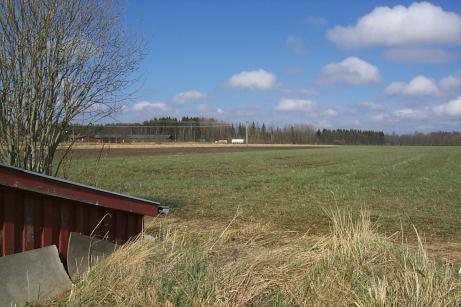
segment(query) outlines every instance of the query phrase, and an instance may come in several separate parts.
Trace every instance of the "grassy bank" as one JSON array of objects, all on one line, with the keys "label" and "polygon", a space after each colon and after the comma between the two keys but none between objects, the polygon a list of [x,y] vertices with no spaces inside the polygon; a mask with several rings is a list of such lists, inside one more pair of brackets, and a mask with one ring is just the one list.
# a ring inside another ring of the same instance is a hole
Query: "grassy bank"
[{"label": "grassy bank", "polygon": [[230,306],[253,305],[291,306],[296,305],[415,306],[455,306],[461,304],[461,279],[457,268],[430,260],[421,243],[416,250],[411,250],[377,233],[367,213],[356,215],[343,211],[330,211],[329,215],[331,228],[328,235],[317,237],[295,232],[274,231],[270,224],[243,223],[237,215],[226,227],[210,222],[206,230],[201,225],[168,218],[151,221],[145,232],[152,237],[146,236],[126,245],[84,277],[74,288],[69,298],[63,298],[61,302],[71,305],[171,305],[184,306],[211,305]]}]

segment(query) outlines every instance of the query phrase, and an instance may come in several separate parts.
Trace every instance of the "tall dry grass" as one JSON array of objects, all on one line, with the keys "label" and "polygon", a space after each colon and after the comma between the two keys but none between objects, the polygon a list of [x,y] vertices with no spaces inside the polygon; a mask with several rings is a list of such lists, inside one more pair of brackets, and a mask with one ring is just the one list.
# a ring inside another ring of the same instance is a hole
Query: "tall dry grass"
[{"label": "tall dry grass", "polygon": [[331,235],[319,238],[292,232],[274,232],[269,225],[240,225],[238,220],[226,227],[218,228],[211,223],[207,225],[186,226],[168,219],[155,221],[145,232],[152,236],[142,236],[127,244],[91,271],[76,285],[65,302],[70,305],[150,305],[205,306],[271,305],[275,306],[298,305],[415,306],[456,306],[461,304],[461,277],[457,268],[428,258],[422,244],[414,251],[404,245],[392,243],[389,239],[378,234],[374,228],[367,213],[363,213],[357,218],[344,211],[330,213],[331,223]]}]

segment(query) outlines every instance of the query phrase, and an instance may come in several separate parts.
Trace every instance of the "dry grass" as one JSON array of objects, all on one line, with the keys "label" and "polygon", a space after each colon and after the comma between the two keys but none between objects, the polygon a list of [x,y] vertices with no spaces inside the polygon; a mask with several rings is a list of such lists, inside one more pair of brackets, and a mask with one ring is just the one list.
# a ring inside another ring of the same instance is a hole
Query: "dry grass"
[{"label": "dry grass", "polygon": [[392,238],[383,237],[376,232],[366,212],[355,218],[348,212],[331,211],[329,215],[331,220],[331,230],[329,235],[315,238],[306,234],[294,232],[274,232],[272,225],[242,224],[237,216],[227,225],[211,222],[206,225],[180,221],[171,218],[154,220],[147,226],[146,234],[127,244],[90,272],[75,286],[70,296],[62,301],[70,305],[151,305],[206,306],[271,305],[275,306],[296,305],[418,306],[455,306],[461,304],[461,280],[458,268],[428,258],[422,244],[414,251],[404,245],[392,243]]}]

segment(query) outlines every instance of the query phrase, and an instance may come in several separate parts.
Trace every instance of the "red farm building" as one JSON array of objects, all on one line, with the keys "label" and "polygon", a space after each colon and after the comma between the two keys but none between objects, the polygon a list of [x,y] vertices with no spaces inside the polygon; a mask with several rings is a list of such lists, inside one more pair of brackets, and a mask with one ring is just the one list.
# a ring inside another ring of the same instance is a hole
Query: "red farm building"
[{"label": "red farm building", "polygon": [[156,202],[120,194],[16,168],[0,164],[0,201],[1,255],[3,256],[51,245],[57,246],[61,260],[65,264],[67,253],[69,234],[73,232],[104,238],[114,243],[121,244],[143,231],[143,216],[155,216],[167,209]]}]

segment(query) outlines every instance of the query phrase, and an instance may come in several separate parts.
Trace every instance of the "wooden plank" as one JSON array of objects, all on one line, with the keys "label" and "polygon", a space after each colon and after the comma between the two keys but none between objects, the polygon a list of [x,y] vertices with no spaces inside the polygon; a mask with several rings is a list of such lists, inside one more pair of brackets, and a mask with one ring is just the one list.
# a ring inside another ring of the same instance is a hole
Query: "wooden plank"
[{"label": "wooden plank", "polygon": [[41,232],[41,247],[43,247],[54,244],[53,243],[53,237],[54,215],[54,210],[53,199],[49,197],[45,197],[43,201],[43,224]]},{"label": "wooden plank", "polygon": [[87,234],[88,232],[88,220],[87,211],[84,205],[80,204],[77,204],[74,208],[75,227],[74,231],[81,234]]},{"label": "wooden plank", "polygon": [[69,203],[65,201],[61,201],[59,209],[60,209],[60,222],[59,233],[58,250],[61,257],[64,262],[67,258],[67,253],[68,243],[70,231],[70,216],[71,208]]},{"label": "wooden plank", "polygon": [[136,235],[137,235],[142,232],[143,228],[143,216],[141,215],[136,215]]},{"label": "wooden plank", "polygon": [[38,248],[42,247],[41,244],[41,232],[43,224],[43,199],[41,195],[37,194],[35,194],[36,200],[34,204],[34,248]]},{"label": "wooden plank", "polygon": [[24,195],[24,215],[23,219],[24,221],[22,229],[22,251],[26,251],[34,249],[35,245],[34,238],[35,240],[34,231],[34,220],[35,212],[34,208],[36,201],[34,194],[28,193]]},{"label": "wooden plank", "polygon": [[105,211],[103,225],[103,232],[106,239],[107,240],[113,242],[115,238],[115,212],[111,210],[103,210]]},{"label": "wooden plank", "polygon": [[102,225],[101,227],[102,221],[102,216],[103,218],[102,211],[98,209],[100,208],[94,207],[90,207],[88,208],[89,212],[89,231],[88,235],[91,236],[102,237]]},{"label": "wooden plank", "polygon": [[115,229],[115,243],[118,244],[123,244],[127,239],[127,214],[123,212],[119,211],[116,212]]},{"label": "wooden plank", "polygon": [[17,190],[14,192],[16,201],[15,200],[14,208],[16,212],[15,213],[15,253],[18,253],[23,251],[23,238],[24,216],[24,196],[22,191]]},{"label": "wooden plank", "polygon": [[132,213],[128,213],[127,224],[127,238],[130,238],[136,235],[136,215]]},{"label": "wooden plank", "polygon": [[52,244],[56,245],[58,248],[59,244],[59,239],[61,223],[61,211],[60,207],[63,200],[58,198],[53,197],[52,200],[53,205],[52,224]]},{"label": "wooden plank", "polygon": [[15,252],[15,222],[16,218],[15,213],[15,206],[17,201],[15,193],[12,189],[6,189],[4,193],[4,213],[3,211],[4,220],[2,232],[3,237],[2,244],[2,255],[4,256],[16,253]]}]

